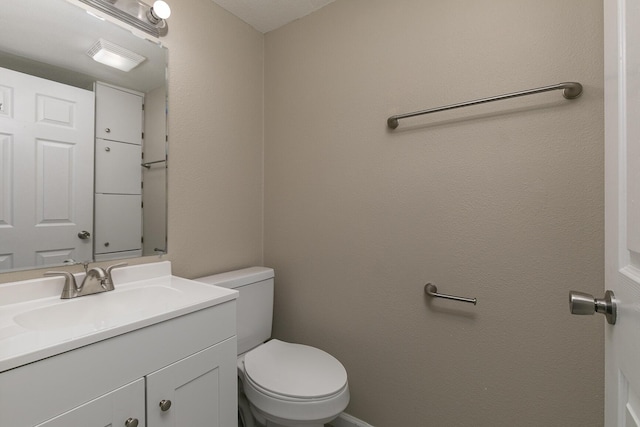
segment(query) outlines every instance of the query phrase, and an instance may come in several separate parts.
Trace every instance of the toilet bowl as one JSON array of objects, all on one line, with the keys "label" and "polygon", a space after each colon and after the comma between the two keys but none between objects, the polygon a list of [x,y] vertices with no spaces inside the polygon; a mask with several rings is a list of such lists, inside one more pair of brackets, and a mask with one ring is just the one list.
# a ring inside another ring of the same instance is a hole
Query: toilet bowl
[{"label": "toilet bowl", "polygon": [[270,421],[269,426],[321,426],[337,417],[346,407],[349,401],[349,393],[346,370],[338,360],[324,351],[309,346],[284,342],[274,339],[250,351],[238,359],[238,369],[244,392],[252,410],[259,422],[263,419]]},{"label": "toilet bowl", "polygon": [[239,381],[238,391],[239,417],[247,427],[259,426],[274,427],[320,427],[336,418],[347,406],[350,398],[346,370],[338,360],[323,350],[306,345],[290,343],[275,339],[270,339],[272,322],[274,274],[272,269],[261,267],[254,267],[246,269],[195,279],[202,282],[235,289],[240,293],[237,300],[238,377]]}]

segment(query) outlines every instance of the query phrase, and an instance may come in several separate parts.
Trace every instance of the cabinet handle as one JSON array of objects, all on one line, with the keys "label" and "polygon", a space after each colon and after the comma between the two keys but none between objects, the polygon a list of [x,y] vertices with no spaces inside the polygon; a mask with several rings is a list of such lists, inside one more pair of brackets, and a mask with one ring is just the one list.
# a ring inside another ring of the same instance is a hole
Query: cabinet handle
[{"label": "cabinet handle", "polygon": [[124,422],[125,427],[137,427],[139,422],[138,423],[138,419],[134,418],[129,418]]},{"label": "cabinet handle", "polygon": [[162,411],[167,411],[170,409],[171,405],[171,401],[169,400],[162,400],[159,402],[159,406]]},{"label": "cabinet handle", "polygon": [[105,242],[104,245],[105,247],[109,247],[110,243],[109,242]]},{"label": "cabinet handle", "polygon": [[108,152],[112,151],[111,150],[110,147],[105,147],[105,151]]},{"label": "cabinet handle", "polygon": [[106,133],[110,133],[111,132],[110,128],[106,128],[105,131]]}]

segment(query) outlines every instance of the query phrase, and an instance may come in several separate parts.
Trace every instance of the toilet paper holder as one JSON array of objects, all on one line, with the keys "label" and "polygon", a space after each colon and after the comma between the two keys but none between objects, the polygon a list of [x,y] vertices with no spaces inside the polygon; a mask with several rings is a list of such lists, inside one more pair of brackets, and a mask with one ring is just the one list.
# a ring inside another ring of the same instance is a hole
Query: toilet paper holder
[{"label": "toilet paper holder", "polygon": [[433,284],[427,283],[424,288],[425,293],[431,297],[437,298],[441,298],[464,302],[471,303],[475,306],[477,303],[477,298],[469,298],[451,295],[446,294],[438,293],[437,287]]}]

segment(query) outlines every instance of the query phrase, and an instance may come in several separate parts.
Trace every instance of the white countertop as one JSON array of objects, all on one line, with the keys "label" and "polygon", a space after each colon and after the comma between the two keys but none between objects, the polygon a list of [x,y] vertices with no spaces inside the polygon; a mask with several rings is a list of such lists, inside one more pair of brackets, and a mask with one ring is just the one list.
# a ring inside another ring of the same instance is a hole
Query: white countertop
[{"label": "white countertop", "polygon": [[[25,281],[0,284],[0,372],[157,323],[229,301],[237,298],[237,291],[201,283],[171,275],[171,265],[169,261],[118,268],[111,271],[116,290],[62,301],[60,295],[64,282],[64,277],[50,277]],[[83,278],[76,275],[79,285]]]}]

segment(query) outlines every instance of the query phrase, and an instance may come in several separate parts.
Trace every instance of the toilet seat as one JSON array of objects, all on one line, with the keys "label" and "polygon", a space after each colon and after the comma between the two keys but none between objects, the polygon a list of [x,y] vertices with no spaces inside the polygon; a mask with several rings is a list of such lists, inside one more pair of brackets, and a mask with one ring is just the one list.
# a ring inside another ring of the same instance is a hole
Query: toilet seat
[{"label": "toilet seat", "polygon": [[339,361],[329,354],[319,349],[305,345],[288,343],[274,339],[247,353],[244,358],[244,369],[246,378],[258,390],[274,398],[297,401],[304,400],[322,400],[334,396],[343,390],[347,385],[347,374],[345,369]]},{"label": "toilet seat", "polygon": [[350,398],[346,371],[340,362],[327,353],[314,347],[272,340],[239,357],[238,362],[239,374],[243,384],[242,388],[251,406],[251,410],[279,425],[300,427],[305,426],[320,426],[332,420],[346,408]]}]

